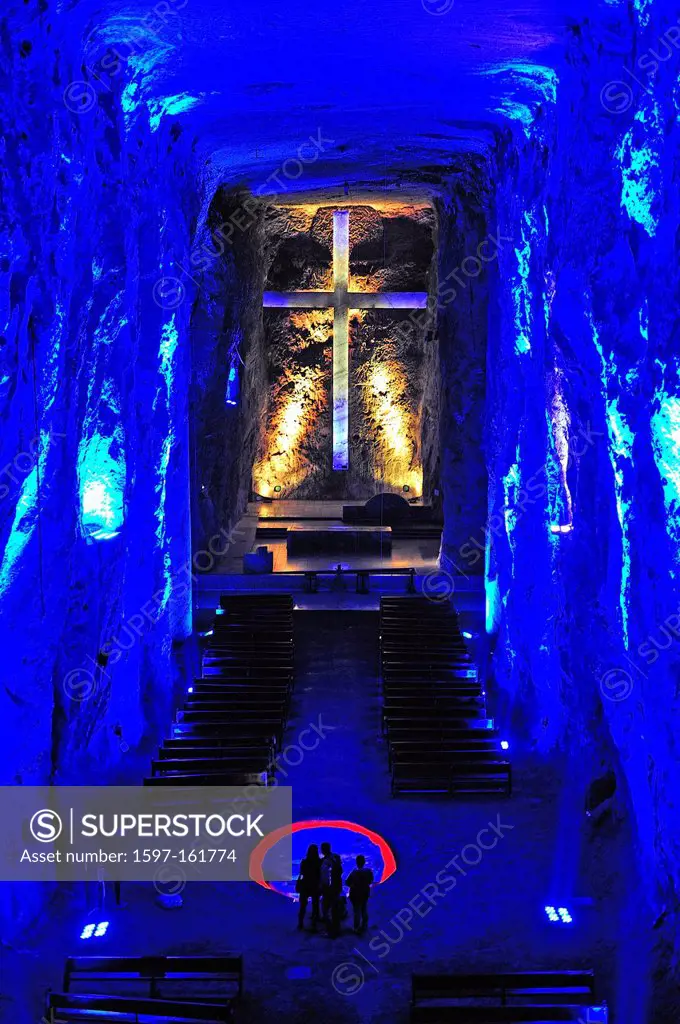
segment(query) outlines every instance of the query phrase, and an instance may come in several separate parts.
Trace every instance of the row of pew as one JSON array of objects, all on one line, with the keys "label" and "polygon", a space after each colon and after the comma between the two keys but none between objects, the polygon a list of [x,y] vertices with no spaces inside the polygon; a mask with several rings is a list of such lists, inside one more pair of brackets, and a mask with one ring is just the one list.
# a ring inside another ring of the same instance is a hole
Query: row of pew
[{"label": "row of pew", "polygon": [[597,1003],[594,974],[591,970],[575,971],[550,971],[490,974],[416,974],[412,976],[411,1024],[550,1024],[567,1021],[579,1024],[607,1024],[607,1006]]},{"label": "row of pew", "polygon": [[242,955],[230,953],[216,956],[88,957],[68,957],[65,966],[62,991],[47,993],[45,1020],[75,1024],[79,1022],[96,1021],[100,1024],[124,1024],[141,1021],[148,1024],[224,1024],[233,1020],[235,1007],[242,993],[243,979]]},{"label": "row of pew", "polygon": [[[231,1021],[243,987],[243,964],[241,955],[229,954],[219,956],[147,957],[70,957],[65,964],[63,991],[47,995],[47,1020],[57,1018],[69,1024],[90,1019],[106,1024],[144,1020],[145,1024],[223,1024]],[[591,970],[505,973],[441,974],[413,974],[410,1024],[554,1024],[561,1021],[577,1024],[607,1024],[607,1007],[597,1001],[594,974]]]},{"label": "row of pew", "polygon": [[164,741],[145,781],[146,786],[199,785],[247,786],[252,783],[266,785],[271,779],[287,722],[294,677],[293,606],[292,595],[251,594],[223,596],[202,655],[202,675],[193,682],[173,729],[173,735]]},{"label": "row of pew", "polygon": [[487,716],[486,699],[460,629],[457,615],[450,601],[434,602],[422,596],[382,597],[380,609],[380,638],[383,730],[387,739],[393,793],[496,794],[510,795],[511,789],[511,766],[501,753],[499,738],[492,719]]}]

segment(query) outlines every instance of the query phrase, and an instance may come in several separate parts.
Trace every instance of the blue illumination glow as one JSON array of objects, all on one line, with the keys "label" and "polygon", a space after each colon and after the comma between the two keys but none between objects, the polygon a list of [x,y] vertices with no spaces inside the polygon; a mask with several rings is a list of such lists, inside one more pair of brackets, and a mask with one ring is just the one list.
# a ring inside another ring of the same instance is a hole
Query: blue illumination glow
[{"label": "blue illumination glow", "polygon": [[111,922],[108,921],[97,923],[90,923],[84,926],[80,935],[80,940],[88,940],[94,938],[103,938],[107,933]]},{"label": "blue illumination glow", "polygon": [[539,106],[553,106],[556,102],[559,79],[553,68],[519,61],[509,61],[494,66],[482,72],[486,76],[500,76],[503,80],[504,94],[499,98],[498,105],[492,108],[504,116],[521,124],[525,135],[529,138],[532,134],[543,133],[542,123],[536,121],[536,113]]},{"label": "blue illumination glow", "polygon": [[566,907],[561,907],[557,908],[552,905],[546,905],[544,909],[549,921],[552,923],[568,925],[573,923],[573,919],[570,913]]},{"label": "blue illumination glow", "polygon": [[462,631],[462,636],[467,639],[472,639],[472,633],[471,633],[467,631]]},{"label": "blue illumination glow", "polygon": [[631,571],[631,545],[629,530],[632,500],[624,494],[624,470],[627,465],[633,466],[633,446],[635,438],[619,405],[619,394],[612,398],[609,397],[610,389],[620,391],[615,360],[613,351],[606,357],[599,335],[599,330],[594,320],[592,311],[588,310],[587,315],[595,347],[600,357],[602,388],[606,403],[609,454],[614,476],[614,485],[617,515],[621,531],[622,557],[620,596],[619,601],[620,605],[624,646],[628,648],[629,590]]},{"label": "blue illumination glow", "polygon": [[191,109],[203,101],[203,96],[195,97],[185,92],[177,95],[163,97],[159,99],[150,99],[146,102],[149,113],[149,125],[152,132],[157,130],[164,115],[176,116]]},{"label": "blue illumination glow", "polygon": [[110,438],[98,433],[81,442],[78,458],[78,474],[80,493],[80,521],[83,537],[94,540],[106,540],[117,536],[124,522],[124,496],[126,469],[123,447],[123,427],[118,424]]},{"label": "blue illumination glow", "polygon": [[649,319],[648,300],[645,298],[639,310],[640,334],[644,341],[649,341]]},{"label": "blue illumination glow", "polygon": [[[514,314],[515,338],[515,350],[520,355],[531,353],[531,336],[533,324],[533,312],[532,308],[533,294],[529,283],[531,268],[532,244],[540,241],[539,223],[536,213],[530,209],[523,213],[520,227],[521,245],[514,248],[517,269],[511,272],[511,291]],[[547,211],[543,206],[543,216],[546,232],[548,226]],[[544,305],[553,298],[546,293],[543,297]]]},{"label": "blue illumination glow", "polygon": [[519,467],[519,446],[517,446],[516,455],[517,461],[511,465],[508,471],[503,477],[504,501],[503,510],[507,537],[512,557],[511,573],[514,578],[515,572],[515,554],[516,544],[514,533],[518,520],[516,505],[521,486],[521,479]]},{"label": "blue illumination glow", "polygon": [[509,750],[509,742],[504,740],[500,742],[501,749],[505,751]]},{"label": "blue illumination glow", "polygon": [[640,224],[651,238],[655,235],[658,225],[658,215],[655,211],[658,206],[662,183],[659,154],[663,143],[663,131],[661,113],[657,104],[645,93],[642,100],[643,104],[634,116],[634,122],[614,153],[621,169],[622,184],[621,206],[625,208],[630,218]]},{"label": "blue illumination glow", "polygon": [[15,509],[14,518],[9,537],[3,553],[0,569],[0,595],[4,595],[9,588],[19,570],[19,562],[29,542],[37,524],[38,471],[35,466],[30,474],[24,479]]},{"label": "blue illumination glow", "polygon": [[650,423],[654,458],[660,476],[663,489],[666,514],[666,527],[668,534],[676,549],[676,559],[680,562],[680,397],[660,391],[655,395],[656,410],[652,416]]},{"label": "blue illumination glow", "polygon": [[158,499],[155,515],[157,523],[156,534],[159,548],[164,549],[163,558],[164,594],[158,613],[162,614],[167,606],[172,590],[173,574],[170,554],[166,546],[166,510],[168,495],[168,476],[171,453],[176,441],[172,417],[176,371],[175,359],[179,343],[175,312],[163,327],[159,347],[159,370],[163,383],[158,387],[154,404],[154,410],[163,404],[167,417],[167,427],[156,470],[157,483],[155,488]]},{"label": "blue illumination glow", "polygon": [[240,384],[238,367],[234,361],[229,369],[225,400],[227,405],[234,406],[238,405],[240,389]]}]

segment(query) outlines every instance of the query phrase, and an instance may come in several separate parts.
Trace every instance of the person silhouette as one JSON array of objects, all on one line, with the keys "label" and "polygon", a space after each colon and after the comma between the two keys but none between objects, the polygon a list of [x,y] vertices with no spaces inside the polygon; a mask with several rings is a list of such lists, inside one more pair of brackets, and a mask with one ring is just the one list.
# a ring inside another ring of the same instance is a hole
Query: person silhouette
[{"label": "person silhouette", "polygon": [[311,921],[313,930],[315,930],[320,916],[321,874],[321,861],[317,844],[311,844],[308,848],[306,855],[300,866],[300,873],[296,887],[300,897],[298,917],[298,929],[303,928],[307,905],[310,899],[312,903],[312,912]]},{"label": "person silhouette", "polygon": [[367,909],[371,886],[374,881],[373,871],[365,867],[365,859],[364,855],[357,855],[356,860],[356,866],[346,879],[346,883],[349,889],[349,897],[354,913],[354,931],[358,934],[365,932],[368,926],[368,913]]},{"label": "person silhouette", "polygon": [[325,842],[320,846],[323,857],[321,861],[321,900],[323,919],[326,926],[328,936],[335,937],[340,934],[340,898],[343,890],[342,873],[342,863],[340,857],[332,852],[330,843]]}]

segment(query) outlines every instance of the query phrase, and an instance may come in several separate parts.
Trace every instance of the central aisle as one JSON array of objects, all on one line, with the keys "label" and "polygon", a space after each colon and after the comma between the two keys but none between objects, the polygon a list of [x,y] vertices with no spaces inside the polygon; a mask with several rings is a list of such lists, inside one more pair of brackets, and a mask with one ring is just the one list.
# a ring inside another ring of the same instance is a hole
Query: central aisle
[{"label": "central aisle", "polygon": [[[359,807],[370,808],[390,797],[386,747],[380,741],[380,708],[378,674],[378,638],[379,616],[376,611],[296,611],[294,615],[296,662],[296,682],[292,705],[292,715],[284,742],[284,758],[281,762],[280,783],[293,786],[294,818],[348,818],[356,821]],[[299,751],[316,743],[315,749],[306,752],[301,762]]]}]

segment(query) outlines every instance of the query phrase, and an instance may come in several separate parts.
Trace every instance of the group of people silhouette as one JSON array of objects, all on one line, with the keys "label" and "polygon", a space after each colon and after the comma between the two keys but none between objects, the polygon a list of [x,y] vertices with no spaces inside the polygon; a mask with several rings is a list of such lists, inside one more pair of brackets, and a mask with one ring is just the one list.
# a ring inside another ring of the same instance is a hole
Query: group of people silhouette
[{"label": "group of people silhouette", "polygon": [[365,858],[362,854],[356,857],[356,866],[343,882],[343,870],[340,856],[332,851],[330,843],[321,843],[321,856],[317,844],[311,844],[300,866],[300,872],[296,885],[299,898],[298,928],[302,930],[308,903],[311,899],[312,908],[311,923],[313,931],[321,921],[329,937],[336,937],[340,934],[341,922],[347,913],[344,886],[349,888],[349,900],[353,909],[355,933],[362,934],[368,926],[368,902],[374,878],[373,872],[365,866]]}]

